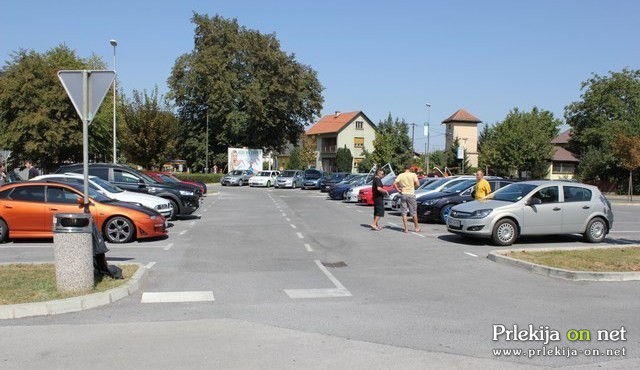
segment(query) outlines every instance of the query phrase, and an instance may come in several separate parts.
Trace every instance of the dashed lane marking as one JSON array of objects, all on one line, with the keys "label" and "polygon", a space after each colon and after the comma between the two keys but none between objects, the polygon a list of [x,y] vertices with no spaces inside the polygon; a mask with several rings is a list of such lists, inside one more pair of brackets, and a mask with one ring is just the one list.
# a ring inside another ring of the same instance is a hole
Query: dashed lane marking
[{"label": "dashed lane marking", "polygon": [[147,269],[151,269],[156,263],[157,262],[149,262],[146,266]]},{"label": "dashed lane marking", "polygon": [[478,258],[479,256],[475,254],[469,252],[465,252],[463,253],[472,257]]},{"label": "dashed lane marking", "polygon": [[303,233],[297,232],[297,234],[298,238],[302,239],[305,237],[301,234]]},{"label": "dashed lane marking", "polygon": [[187,291],[185,292],[146,292],[142,294],[141,303],[166,303],[189,302],[209,302],[215,300],[212,291]]},{"label": "dashed lane marking", "polygon": [[295,226],[297,225],[292,224],[289,225],[294,229],[298,228]]},{"label": "dashed lane marking", "polygon": [[307,243],[304,244],[304,245],[306,249],[308,252],[312,252],[313,250],[311,246]]}]

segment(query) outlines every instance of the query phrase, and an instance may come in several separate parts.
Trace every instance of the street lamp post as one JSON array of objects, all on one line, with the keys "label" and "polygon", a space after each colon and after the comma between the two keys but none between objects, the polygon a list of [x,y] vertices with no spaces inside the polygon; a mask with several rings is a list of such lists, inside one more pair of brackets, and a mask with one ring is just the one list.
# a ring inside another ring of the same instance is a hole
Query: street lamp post
[{"label": "street lamp post", "polygon": [[429,143],[430,133],[430,115],[431,105],[430,103],[426,103],[426,105],[428,109],[428,118],[426,126],[425,126],[427,138],[425,151],[426,153],[426,172],[427,176],[430,173],[429,166],[430,165],[429,160],[429,155],[430,147]]},{"label": "street lamp post", "polygon": [[206,160],[205,167],[205,173],[209,173],[209,162],[208,158],[209,154],[209,122],[208,113],[207,111],[206,120],[206,151],[205,156]]},{"label": "street lamp post", "polygon": [[[113,164],[117,163],[116,140],[117,136],[116,129],[116,80],[118,79],[114,77],[113,84]],[[118,45],[117,40],[113,39],[109,41],[113,48],[113,69],[116,73],[116,77],[117,77],[116,66],[116,46]]]}]

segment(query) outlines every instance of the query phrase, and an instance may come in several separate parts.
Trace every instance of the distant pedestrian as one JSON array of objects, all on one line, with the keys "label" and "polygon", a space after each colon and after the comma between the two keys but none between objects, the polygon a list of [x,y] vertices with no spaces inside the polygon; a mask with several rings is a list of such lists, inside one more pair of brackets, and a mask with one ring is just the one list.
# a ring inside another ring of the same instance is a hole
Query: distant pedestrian
[{"label": "distant pedestrian", "polygon": [[384,203],[384,196],[388,194],[387,190],[383,189],[382,178],[385,172],[381,169],[378,169],[375,176],[373,180],[372,189],[374,203],[374,207],[373,222],[371,226],[372,230],[376,230],[378,231],[382,229],[378,223],[381,217],[384,217],[385,210]]},{"label": "distant pedestrian", "polygon": [[4,185],[4,184],[8,183],[7,176],[5,172],[5,165],[1,163],[0,164],[0,186]]},{"label": "distant pedestrian", "polygon": [[33,164],[31,160],[25,160],[24,165],[25,163],[25,166],[28,170],[28,180],[29,180],[35,177],[39,176],[39,172],[34,166],[33,168]]},{"label": "distant pedestrian", "polygon": [[484,173],[481,169],[476,172],[476,180],[477,180],[475,192],[475,200],[479,200],[484,198],[491,193],[491,188],[489,182],[485,179],[484,178]]},{"label": "distant pedestrian", "polygon": [[415,194],[415,190],[419,185],[419,181],[416,174],[411,171],[411,164],[405,164],[405,172],[396,177],[393,186],[400,193],[401,201],[401,211],[403,224],[405,233],[408,233],[408,219],[407,214],[413,218],[414,228],[415,232],[419,232],[422,230],[419,226],[417,212],[417,206]]}]

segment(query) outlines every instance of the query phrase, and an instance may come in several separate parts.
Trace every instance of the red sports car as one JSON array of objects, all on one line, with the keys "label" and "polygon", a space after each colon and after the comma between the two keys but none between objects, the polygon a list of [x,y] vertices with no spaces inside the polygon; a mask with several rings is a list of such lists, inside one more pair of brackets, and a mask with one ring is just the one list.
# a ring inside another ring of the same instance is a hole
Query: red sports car
[{"label": "red sports car", "polygon": [[154,179],[160,182],[171,183],[184,183],[196,186],[201,190],[203,195],[207,193],[207,189],[206,184],[201,182],[193,181],[182,180],[177,178],[170,172],[146,171],[145,173]]}]

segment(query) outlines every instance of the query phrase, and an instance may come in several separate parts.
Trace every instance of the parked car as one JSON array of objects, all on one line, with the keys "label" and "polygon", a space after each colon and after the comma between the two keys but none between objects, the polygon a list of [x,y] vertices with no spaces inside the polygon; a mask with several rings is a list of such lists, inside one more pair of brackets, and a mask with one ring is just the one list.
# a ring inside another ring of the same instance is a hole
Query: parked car
[{"label": "parked car", "polygon": [[[432,221],[446,224],[447,219],[452,208],[456,205],[468,202],[475,200],[475,192],[476,180],[469,179],[461,182],[443,191],[425,194],[417,198],[417,214],[420,221]],[[501,179],[487,179],[492,191],[493,192],[514,182],[513,181]]]},{"label": "parked car", "polygon": [[304,177],[303,184],[301,188],[302,190],[309,189],[320,189],[322,181],[324,177],[324,173],[322,171],[314,169],[308,169],[304,171]]},{"label": "parked car", "polygon": [[327,178],[326,178],[322,185],[321,189],[321,192],[328,192],[332,186],[354,175],[347,172],[337,172],[332,174]]},{"label": "parked car", "polygon": [[490,238],[493,243],[500,246],[512,245],[521,235],[583,234],[586,241],[594,243],[602,242],[613,226],[614,217],[610,202],[595,186],[572,182],[539,180],[514,183],[498,190],[483,200],[469,202],[453,207],[447,221],[447,231],[471,237]]},{"label": "parked car", "polygon": [[[385,209],[393,210],[393,204],[398,196],[400,195],[398,191],[394,189],[389,190],[387,195],[384,196],[384,203]],[[429,184],[438,180],[438,178],[430,177],[419,178],[420,186],[416,190],[416,196],[418,196],[420,190],[425,188]]]},{"label": "parked car", "polygon": [[[456,175],[442,178],[439,178],[435,181],[431,182],[420,188],[416,190],[416,196],[417,198],[425,194],[442,191],[444,191],[466,180],[475,180],[475,176],[465,175],[460,176]],[[392,209],[394,211],[400,211],[400,199],[399,194],[393,196]],[[485,176],[486,180],[491,177]]]},{"label": "parked car", "polygon": [[[94,176],[89,176],[89,186],[98,192],[112,199],[139,204],[157,211],[167,219],[172,216],[173,210],[170,202],[165,199],[155,196],[147,194],[128,191],[121,189],[114,185],[106,181]],[[39,181],[52,180],[72,182],[78,184],[84,184],[84,176],[76,173],[69,173],[65,174],[58,174],[40,175],[28,181]]]},{"label": "parked car", "polygon": [[[89,175],[96,176],[117,186],[122,189],[154,195],[168,200],[171,204],[174,210],[173,217],[189,215],[196,211],[199,208],[202,195],[198,187],[189,184],[167,183],[163,183],[159,182],[139,171],[124,165],[108,163],[92,163],[88,165],[89,167]],[[83,173],[83,164],[74,164],[60,167],[55,173]]]},{"label": "parked car", "polygon": [[[367,188],[371,188],[372,184],[372,177],[370,181],[365,184],[358,186],[350,188],[345,194],[344,199],[345,202],[359,202],[358,197],[361,190]],[[383,186],[388,188],[392,184],[396,177],[394,173],[389,173],[382,178],[382,182]]]},{"label": "parked car", "polygon": [[241,186],[245,185],[249,185],[249,179],[255,174],[249,170],[234,170],[229,172],[224,176],[222,177],[221,182],[221,186],[234,185]]},{"label": "parked car", "polygon": [[292,188],[294,189],[302,186],[304,173],[300,170],[285,170],[278,175],[274,184],[275,188]]},{"label": "parked car", "polygon": [[148,175],[154,179],[160,182],[169,183],[179,183],[193,185],[199,188],[203,195],[207,193],[207,187],[205,183],[198,181],[194,181],[184,180],[180,179],[170,172],[164,171],[160,172],[154,171],[145,171],[144,173]]},{"label": "parked car", "polygon": [[[31,238],[53,238],[53,215],[57,213],[82,213],[84,200],[83,185],[67,182],[50,181],[25,181],[8,184],[0,188],[0,243],[8,239]],[[114,200],[103,195],[89,187],[88,195],[90,200],[89,210],[98,229],[102,231],[105,240],[114,243],[124,243],[139,239],[158,237],[166,235],[165,218],[155,210],[131,203]]]},{"label": "parked car", "polygon": [[274,185],[276,181],[276,177],[278,176],[280,172],[271,170],[264,170],[266,171],[261,171],[256,174],[249,179],[249,185],[252,187],[256,186],[265,187],[270,187]]},{"label": "parked car", "polygon": [[339,183],[333,186],[330,190],[328,194],[331,199],[339,200],[343,200],[347,191],[354,186],[359,186],[364,184],[370,181],[366,174],[357,174],[349,179]]}]

